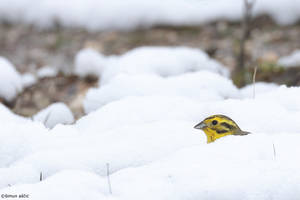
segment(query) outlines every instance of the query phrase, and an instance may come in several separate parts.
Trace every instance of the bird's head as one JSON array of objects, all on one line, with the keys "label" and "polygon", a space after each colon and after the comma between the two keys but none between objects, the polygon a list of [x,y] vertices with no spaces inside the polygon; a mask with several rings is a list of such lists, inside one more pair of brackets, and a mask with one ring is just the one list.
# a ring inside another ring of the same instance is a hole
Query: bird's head
[{"label": "bird's head", "polygon": [[248,132],[242,131],[239,127],[233,120],[228,117],[224,115],[213,115],[211,116],[206,118],[195,126],[194,127],[194,128],[203,130],[207,137],[207,143],[209,143],[213,142],[217,139],[228,135],[246,135],[250,133]]}]

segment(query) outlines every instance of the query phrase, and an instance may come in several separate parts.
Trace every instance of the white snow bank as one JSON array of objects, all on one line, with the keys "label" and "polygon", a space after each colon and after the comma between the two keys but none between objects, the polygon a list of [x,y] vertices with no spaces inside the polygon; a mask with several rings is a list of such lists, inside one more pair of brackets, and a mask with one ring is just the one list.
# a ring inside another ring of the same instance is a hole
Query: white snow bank
[{"label": "white snow bank", "polygon": [[19,123],[26,122],[28,119],[25,118],[20,116],[13,113],[6,107],[0,103],[0,123],[8,122],[15,123]]},{"label": "white snow bank", "polygon": [[40,78],[53,77],[54,77],[58,74],[58,70],[55,67],[51,66],[45,66],[41,67],[37,72],[37,76]]},{"label": "white snow bank", "polygon": [[291,87],[287,88],[286,86],[281,86],[276,89],[272,90],[272,92],[268,92],[263,95],[258,95],[257,98],[259,99],[270,100],[272,99],[278,103],[286,109],[292,111],[300,111],[299,94],[300,96],[300,87]]},{"label": "white snow bank", "polygon": [[258,82],[254,84],[255,85],[251,84],[247,85],[240,89],[240,91],[241,95],[245,98],[254,98],[258,95],[267,93],[273,91],[279,87],[280,86],[274,83]]},{"label": "white snow bank", "polygon": [[100,76],[106,63],[105,62],[105,58],[103,55],[92,49],[83,49],[77,53],[75,60],[75,64],[74,73],[79,76],[81,77],[92,76]]},{"label": "white snow bank", "polygon": [[286,67],[300,67],[300,50],[298,50],[300,49],[296,50],[290,55],[283,57],[282,57],[278,60],[278,64],[283,66]]},{"label": "white snow bank", "polygon": [[[211,1],[204,0],[202,1],[192,0],[188,1],[184,0],[167,0],[163,1],[157,0],[148,1],[132,0],[127,0],[126,3],[122,0],[109,0],[111,1],[99,0],[66,0],[62,2],[59,0],[2,0],[0,3],[0,19],[7,22],[32,24],[42,28],[54,27],[57,22],[64,27],[80,27],[91,31],[98,30],[111,30],[115,29],[122,30],[128,30],[141,27],[148,27],[156,25],[196,25],[213,21],[218,19],[237,20],[241,19],[243,11],[243,0]],[[268,14],[281,24],[286,24],[293,23],[300,18],[300,2],[296,0],[265,0],[256,2],[254,9],[254,15]]]},{"label": "white snow bank", "polygon": [[2,57],[0,57],[0,71],[1,69],[0,76],[0,98],[2,98],[6,100],[6,101],[10,101],[14,99],[17,95],[18,93],[22,91],[23,88],[22,85],[21,75],[17,72],[15,68],[6,58]]},{"label": "white snow bank", "polygon": [[[277,90],[265,95],[258,96],[254,99],[246,99],[242,100],[236,99],[231,99],[220,101],[215,101],[205,102],[188,98],[167,96],[153,96],[131,97],[125,98],[121,100],[110,103],[91,113],[77,122],[78,128],[86,127],[93,132],[99,133],[117,126],[121,126],[144,122],[171,120],[179,120],[196,122],[212,114],[224,114],[231,117],[236,120],[241,120],[236,122],[249,131],[258,132],[264,132],[270,134],[274,133],[274,127],[276,127],[276,133],[289,132],[298,132],[296,127],[300,128],[300,124],[296,123],[300,104],[297,97],[299,96],[299,87],[291,88],[281,87]],[[94,125],[88,122],[98,120],[104,123]],[[285,96],[279,96],[281,92]],[[292,127],[287,124],[293,123]],[[269,118],[273,120],[264,120]]]},{"label": "white snow bank", "polygon": [[[183,103],[181,99],[173,99],[174,104],[170,104],[170,98],[162,102],[159,97],[153,104],[158,107],[153,112],[145,107],[143,112],[139,113],[135,111],[152,101],[145,99],[137,100],[136,107],[126,116],[124,115],[126,110],[133,106],[130,100],[119,103],[122,109],[118,106],[111,106],[105,109],[93,118],[87,118],[75,126],[57,126],[45,135],[45,130],[41,130],[29,124],[27,127],[18,125],[12,126],[4,126],[5,133],[0,134],[0,141],[4,142],[6,137],[17,139],[13,144],[7,143],[10,148],[5,147],[6,152],[0,151],[0,155],[11,157],[15,155],[14,153],[8,154],[7,149],[13,150],[17,147],[14,145],[22,142],[27,138],[26,143],[18,148],[24,148],[22,152],[32,152],[31,154],[18,158],[8,166],[1,160],[0,165],[6,168],[0,169],[0,187],[11,185],[36,182],[40,172],[43,172],[45,178],[46,178],[62,170],[71,169],[87,170],[105,177],[106,171],[106,163],[111,163],[111,173],[129,167],[140,166],[153,161],[171,153],[178,149],[188,146],[206,142],[201,137],[205,138],[193,128],[193,122],[182,120],[175,120],[184,115],[177,113],[173,116],[169,112],[169,120],[157,121],[159,113],[165,105],[180,105]],[[190,101],[186,101],[185,107],[190,107]],[[172,107],[167,107],[166,110],[172,110]],[[120,116],[116,117],[117,114],[120,110]],[[31,136],[32,140],[28,141]]]},{"label": "white snow bank", "polygon": [[[47,200],[50,199],[91,199],[89,200],[98,199],[103,199],[108,198],[108,191],[99,187],[105,184],[105,180],[98,176],[92,173],[83,171],[75,170],[69,170],[67,171],[61,172],[56,175],[37,184],[32,184],[16,186],[16,188],[9,188],[2,194],[14,194],[17,190],[19,194],[29,194],[29,198],[25,199],[34,199],[38,200],[43,199]],[[34,187],[37,186],[37,188]],[[51,191],[51,193],[48,192]]]},{"label": "white snow bank", "polygon": [[110,61],[105,68],[101,77],[101,84],[106,83],[115,76],[122,73],[135,75],[140,74],[156,74],[163,77],[173,76],[178,75],[189,72],[193,72],[203,70],[207,70],[224,75],[225,76],[229,76],[229,70],[225,68],[222,64],[214,60],[209,58],[207,54],[201,50],[195,48],[183,47],[153,47],[142,47],[136,48],[126,53],[119,57],[114,57],[110,59]]},{"label": "white snow bank", "polygon": [[70,124],[74,122],[74,117],[71,110],[70,110],[66,104],[62,103],[55,103],[53,104],[52,104],[46,108],[40,111],[40,112],[33,116],[33,120],[36,121],[42,122],[47,128],[52,128],[58,124]]},{"label": "white snow bank", "polygon": [[24,88],[29,87],[33,85],[37,82],[37,79],[33,74],[29,73],[24,73],[26,74],[22,74],[21,78],[22,80],[22,84]]},{"label": "white snow bank", "polygon": [[[80,199],[84,198],[77,194],[69,194],[69,190],[78,188],[76,178],[85,182],[87,186],[80,189],[81,193],[88,192],[92,194],[89,198],[136,199],[143,197],[151,199],[219,199],[223,197],[230,199],[245,199],[258,198],[262,199],[287,197],[298,194],[299,168],[300,161],[298,155],[300,148],[298,144],[300,125],[298,121],[300,114],[299,91],[299,87],[292,88],[280,87],[268,93],[262,93],[254,99],[211,101],[196,100],[185,94],[178,96],[157,95],[129,97],[114,101],[89,114],[78,121],[73,125],[59,125],[50,130],[35,122],[19,123],[5,123],[1,125],[0,140],[0,181],[1,193],[17,193],[27,190],[31,193],[31,199],[38,199],[42,193],[46,196],[71,195],[67,198]],[[222,138],[211,144],[206,144],[206,137],[202,131],[194,129],[194,125],[211,114],[225,114],[235,120],[243,130],[254,133],[244,137],[230,136]],[[110,169],[113,194],[108,196],[108,187],[106,179],[107,170],[106,163],[110,163]],[[56,183],[61,186],[47,191],[45,188],[50,187]],[[39,172],[43,172],[44,182],[39,182]],[[276,154],[274,159],[273,142],[276,149]],[[282,181],[288,176],[289,181]],[[9,183],[13,187],[6,187]],[[256,182],[262,183],[263,187]],[[139,188],[134,190],[129,188]]]},{"label": "white snow bank", "polygon": [[108,82],[116,76],[120,74],[128,74],[132,75],[145,74],[155,74],[164,77],[179,75],[184,73],[205,70],[211,71],[229,77],[229,70],[225,68],[222,64],[212,59],[204,52],[198,49],[185,47],[150,47],[142,47],[136,48],[120,56],[112,56],[106,57],[99,53],[91,49],[82,49],[77,55],[75,59],[75,74],[82,77],[89,75],[101,76],[101,84],[104,84]]},{"label": "white snow bank", "polygon": [[207,71],[201,71],[194,73],[186,73],[182,75],[164,78],[156,75],[135,75],[121,74],[112,79],[109,83],[98,88],[90,89],[88,92],[84,101],[84,109],[86,113],[93,111],[106,104],[130,96],[151,96],[155,95],[180,97],[183,96],[191,98],[200,101],[215,101],[230,98],[238,98],[240,94],[237,88],[233,84],[231,80],[217,74]]},{"label": "white snow bank", "polygon": [[[64,104],[54,104],[33,117],[38,122],[18,117],[7,110],[4,106],[0,108],[0,194],[30,193],[29,199],[53,199],[58,198],[75,199],[159,199],[291,199],[299,196],[300,160],[299,154],[300,126],[300,87],[287,87],[261,83],[257,83],[255,100],[253,98],[251,85],[238,90],[226,76],[222,76],[222,65],[216,64],[200,51],[176,54],[172,49],[152,47],[135,50],[119,57],[107,57],[100,76],[107,77],[99,89],[94,89],[94,102],[88,98],[90,109],[94,111],[83,117],[74,124],[64,126],[64,123],[72,123],[74,119],[69,109]],[[223,114],[229,116],[244,130],[253,133],[246,136],[229,136],[222,138],[211,144],[206,144],[206,137],[202,130],[193,129],[194,125],[213,114]],[[112,187],[112,196],[109,192],[107,180],[107,163],[109,163],[110,178]],[[162,54],[162,59],[156,59],[155,49]],[[41,171],[43,175],[43,182],[39,181]],[[46,122],[46,127],[39,121]]]},{"label": "white snow bank", "polygon": [[[177,200],[188,199],[281,199],[291,199],[300,195],[299,179],[300,175],[298,171],[300,164],[298,155],[299,147],[298,142],[300,138],[299,135],[277,135],[273,137],[262,134],[260,135],[250,135],[246,137],[241,137],[229,136],[218,141],[210,145],[196,145],[177,151],[164,159],[158,160],[151,164],[138,167],[132,167],[124,169],[110,175],[110,179],[112,188],[112,196],[109,192],[109,186],[106,177],[100,177],[98,174],[84,170],[68,170],[57,173],[41,182],[36,179],[33,184],[18,185],[0,190],[1,194],[17,194],[21,193],[30,194],[30,199],[51,199],[58,197],[66,196],[72,199],[96,199],[100,198],[105,199],[132,199],[173,199]],[[276,156],[273,150],[273,143],[276,148]],[[252,148],[255,143],[255,150]],[[114,166],[111,162],[109,166]]]}]

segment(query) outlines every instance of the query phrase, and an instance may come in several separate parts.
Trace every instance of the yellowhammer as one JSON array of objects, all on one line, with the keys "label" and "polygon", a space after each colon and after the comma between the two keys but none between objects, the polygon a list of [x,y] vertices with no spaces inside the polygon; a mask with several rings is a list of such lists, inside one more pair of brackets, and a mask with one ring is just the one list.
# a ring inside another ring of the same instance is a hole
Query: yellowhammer
[{"label": "yellowhammer", "polygon": [[231,119],[228,117],[224,115],[213,115],[209,117],[208,117],[194,127],[194,128],[203,130],[205,133],[207,137],[207,143],[209,143],[213,142],[217,139],[228,135],[246,135],[250,133],[251,132],[246,132],[241,130],[237,124]]}]

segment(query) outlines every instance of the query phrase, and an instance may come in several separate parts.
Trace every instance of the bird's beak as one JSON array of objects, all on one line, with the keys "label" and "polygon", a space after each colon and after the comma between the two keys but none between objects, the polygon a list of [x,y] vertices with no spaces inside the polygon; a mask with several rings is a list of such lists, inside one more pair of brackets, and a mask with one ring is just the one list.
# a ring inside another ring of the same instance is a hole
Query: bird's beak
[{"label": "bird's beak", "polygon": [[196,129],[203,129],[207,127],[207,126],[203,121],[198,124],[193,127]]}]

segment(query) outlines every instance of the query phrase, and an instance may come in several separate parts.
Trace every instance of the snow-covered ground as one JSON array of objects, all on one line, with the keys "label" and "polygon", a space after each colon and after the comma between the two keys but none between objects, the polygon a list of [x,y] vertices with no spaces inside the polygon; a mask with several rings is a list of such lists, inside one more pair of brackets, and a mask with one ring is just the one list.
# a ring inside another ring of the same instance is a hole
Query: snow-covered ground
[{"label": "snow-covered ground", "polygon": [[283,57],[278,60],[278,64],[284,67],[300,67],[300,49],[298,49],[294,51],[289,55]]},{"label": "snow-covered ground", "polygon": [[105,84],[111,80],[114,77],[120,74],[138,75],[143,74],[151,74],[163,77],[167,77],[182,74],[182,73],[198,71],[204,69],[229,77],[229,70],[216,61],[212,59],[204,52],[196,48],[180,47],[169,47],[159,46],[155,47],[148,46],[146,47],[138,47],[120,56],[109,56],[107,57],[92,49],[84,49],[78,52],[75,59],[75,74],[79,76],[85,76],[92,75],[101,77],[101,84]]},{"label": "snow-covered ground", "polygon": [[54,103],[39,112],[35,115],[33,116],[33,120],[36,121],[42,122],[47,128],[52,128],[56,126],[58,124],[70,124],[74,122],[74,117],[71,110],[64,103],[58,102],[59,103]]},{"label": "snow-covered ground", "polygon": [[[63,104],[53,105],[36,115],[33,121],[13,114],[0,104],[0,195],[28,194],[30,199],[71,199],[75,200],[118,199],[123,200],[158,199],[234,199],[238,200],[267,199],[297,199],[300,195],[300,145],[300,87],[289,87],[273,84],[259,83],[255,84],[255,99],[253,84],[238,90],[232,83],[224,67],[215,61],[210,59],[202,52],[191,49],[151,47],[136,49],[121,56],[107,57],[89,51],[83,52],[77,60],[77,72],[84,76],[92,72],[104,77],[99,88],[91,89],[86,98],[85,104],[88,114],[70,126],[57,123],[65,123],[64,118],[73,121],[69,111]],[[253,132],[246,136],[229,136],[222,138],[211,144],[206,144],[206,138],[203,132],[192,127],[211,114],[224,114],[233,118],[243,130]],[[47,121],[51,121],[51,130],[48,124],[43,124],[49,113],[52,113]],[[162,66],[154,57],[162,56]],[[107,178],[108,168],[111,190]],[[89,55],[94,58],[87,63]],[[43,181],[39,181],[42,172]]]},{"label": "snow-covered ground", "polygon": [[[42,28],[54,27],[58,23],[65,27],[80,27],[91,31],[98,30],[110,30],[114,29],[123,30],[128,30],[141,27],[148,27],[156,25],[196,25],[213,21],[219,19],[236,20],[240,20],[243,12],[243,0],[166,0],[162,1],[158,0],[145,1],[135,0],[112,0],[108,1],[104,0],[42,0],[0,0],[0,20],[13,23],[20,23],[33,24]],[[257,0],[254,9],[254,15],[268,14],[280,24],[288,24],[296,22],[300,17],[300,1],[296,0]]]},{"label": "snow-covered ground", "polygon": [[12,63],[5,58],[0,56],[0,71],[1,69],[0,76],[0,98],[5,99],[3,100],[9,101],[13,100],[17,95],[18,93],[22,91],[23,87],[23,84],[22,77],[12,64]]}]

